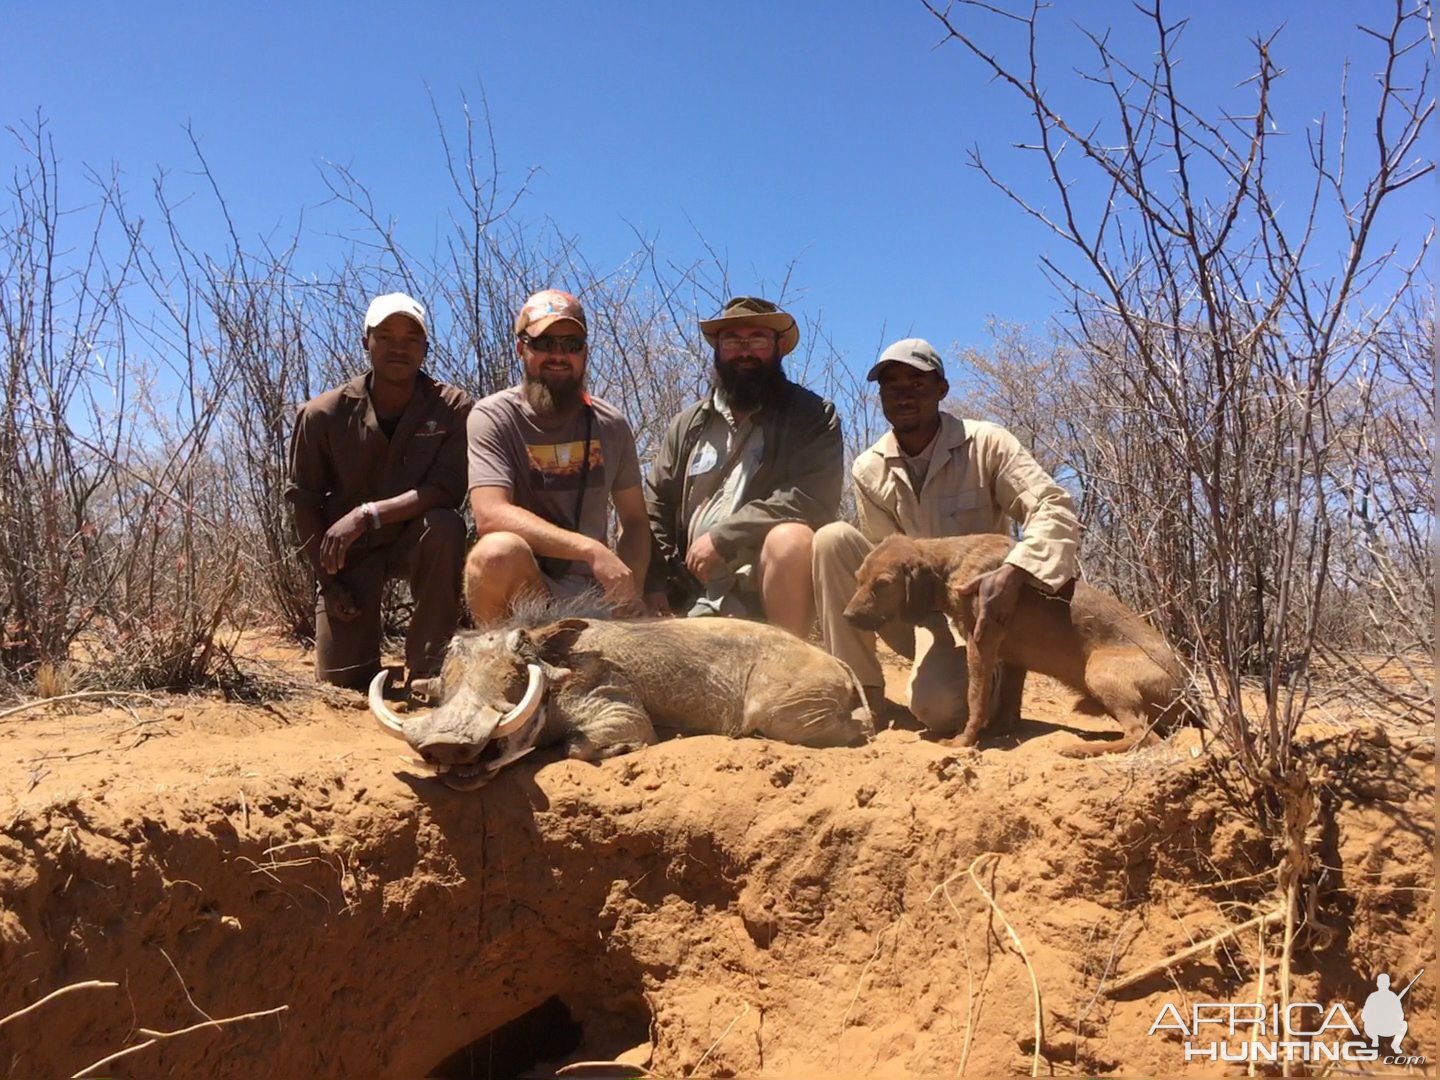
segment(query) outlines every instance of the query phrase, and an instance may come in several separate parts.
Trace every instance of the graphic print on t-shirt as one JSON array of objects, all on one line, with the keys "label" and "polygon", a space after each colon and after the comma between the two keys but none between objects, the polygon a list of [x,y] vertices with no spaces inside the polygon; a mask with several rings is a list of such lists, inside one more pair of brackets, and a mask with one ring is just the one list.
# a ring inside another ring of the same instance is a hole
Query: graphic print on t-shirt
[{"label": "graphic print on t-shirt", "polygon": [[[531,482],[533,489],[548,491],[578,490],[585,446],[584,439],[571,442],[527,446]],[[604,485],[604,456],[601,441],[597,438],[590,442],[589,469],[586,486]]]}]

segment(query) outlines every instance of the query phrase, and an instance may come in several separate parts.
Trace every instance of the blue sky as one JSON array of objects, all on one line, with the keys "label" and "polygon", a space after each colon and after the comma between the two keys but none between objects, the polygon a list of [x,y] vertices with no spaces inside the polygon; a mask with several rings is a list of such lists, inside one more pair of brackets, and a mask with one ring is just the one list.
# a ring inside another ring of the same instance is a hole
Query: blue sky
[{"label": "blue sky", "polygon": [[[941,27],[917,0],[845,0],[833,3],[521,3],[285,5],[185,3],[83,4],[6,4],[7,57],[0,69],[0,122],[17,125],[43,110],[63,163],[61,201],[73,206],[87,197],[80,166],[121,166],[135,205],[142,208],[157,167],[167,168],[175,193],[201,192],[183,125],[193,125],[244,238],[293,231],[300,208],[311,207],[299,265],[320,268],[333,258],[318,162],[342,162],[364,181],[414,252],[433,249],[451,199],[429,98],[457,125],[461,95],[488,97],[502,166],[512,183],[539,167],[518,213],[527,221],[553,220],[601,268],[616,265],[637,246],[632,226],[656,241],[663,256],[684,264],[704,255],[695,228],[728,259],[737,292],[774,283],[797,258],[795,311],[823,320],[854,369],[864,370],[883,340],[919,333],[942,346],[983,343],[987,316],[1038,324],[1060,306],[1036,267],[1039,256],[1062,247],[1014,209],[965,160],[976,143],[1010,176],[1033,177],[1033,162],[1007,147],[1031,136],[1016,101],[953,44],[936,49]],[[1375,46],[1351,29],[1360,16],[1382,25],[1387,5],[1338,0],[1274,3],[1216,1],[1169,4],[1171,15],[1193,19],[1179,50],[1183,85],[1197,105],[1244,110],[1251,94],[1235,86],[1250,70],[1249,38],[1283,25],[1276,56],[1288,69],[1277,110],[1294,121],[1296,162],[1304,123],[1336,105],[1342,61],[1355,57],[1352,93],[1375,67]],[[1070,20],[1111,32],[1118,50],[1142,63],[1154,46],[1149,26],[1127,0],[1061,3],[1046,14],[1050,86],[1074,87],[1070,69],[1082,59]],[[1436,198],[1433,176],[1403,194],[1380,225],[1388,237],[1416,236],[1427,225]],[[9,173],[19,160],[12,139],[0,144],[0,167]],[[1304,176],[1297,170],[1277,173],[1301,200]],[[990,20],[985,40],[1004,41],[1007,30]]]}]

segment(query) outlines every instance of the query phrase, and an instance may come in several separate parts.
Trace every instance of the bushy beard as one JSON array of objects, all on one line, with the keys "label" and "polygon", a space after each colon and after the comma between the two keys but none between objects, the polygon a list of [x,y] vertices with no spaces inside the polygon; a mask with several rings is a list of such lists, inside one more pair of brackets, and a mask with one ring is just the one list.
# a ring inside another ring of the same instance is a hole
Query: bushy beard
[{"label": "bushy beard", "polygon": [[546,376],[543,372],[534,376],[524,372],[522,390],[529,405],[537,415],[549,416],[573,412],[581,403],[585,385],[584,375],[550,376],[551,382],[546,382]]},{"label": "bushy beard", "polygon": [[750,357],[738,357],[732,360],[722,360],[717,353],[714,360],[713,381],[732,409],[747,412],[766,404],[773,404],[779,400],[789,382],[783,368],[783,361],[778,357],[773,361],[759,361],[756,367],[742,370],[736,366],[739,360],[756,360]]}]

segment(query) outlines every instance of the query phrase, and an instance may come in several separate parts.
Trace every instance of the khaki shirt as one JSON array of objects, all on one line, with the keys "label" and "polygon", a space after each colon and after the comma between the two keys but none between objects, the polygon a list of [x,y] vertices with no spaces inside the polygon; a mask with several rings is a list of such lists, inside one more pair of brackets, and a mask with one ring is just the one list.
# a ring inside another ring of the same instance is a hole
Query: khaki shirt
[{"label": "khaki shirt", "polygon": [[[364,502],[384,500],[423,487],[440,488],[444,507],[458,508],[466,492],[466,421],[472,399],[461,389],[435,381],[421,371],[413,396],[399,419],[393,437],[387,438],[378,422],[369,393],[369,373],[309,400],[300,408],[291,439],[289,481],[284,494],[293,505],[307,504],[319,510],[326,526]],[[408,523],[395,521],[361,538],[374,546],[393,542]]]},{"label": "khaki shirt", "polygon": [[941,411],[941,426],[922,488],[916,493],[893,432],[887,432],[878,442],[858,456],[852,468],[861,533],[873,544],[896,532],[921,539],[989,532],[1007,534],[1007,519],[1022,525],[1022,539],[1005,560],[1027,571],[1053,592],[1076,576],[1079,528],[1070,495],[1057,485],[1013,435],[1004,428],[988,422],[959,418]]}]

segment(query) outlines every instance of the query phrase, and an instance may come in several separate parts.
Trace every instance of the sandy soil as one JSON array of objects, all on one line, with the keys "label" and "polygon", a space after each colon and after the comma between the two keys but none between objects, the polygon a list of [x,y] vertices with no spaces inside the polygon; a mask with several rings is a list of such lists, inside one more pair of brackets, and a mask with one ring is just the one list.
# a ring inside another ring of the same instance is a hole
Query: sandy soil
[{"label": "sandy soil", "polygon": [[[79,989],[0,1025],[0,1073],[61,1077],[151,1036],[251,1013],[279,1011],[156,1041],[100,1070],[115,1076],[547,1076],[560,1062],[625,1057],[660,1075],[832,1076],[1173,1075],[1220,1075],[1225,1067],[1185,1062],[1178,1032],[1147,1033],[1165,1003],[1275,1001],[1279,930],[1258,928],[1113,996],[1107,986],[1230,925],[1274,909],[1276,858],[1245,795],[1222,781],[1196,730],[1144,754],[1077,762],[1055,752],[1077,732],[1111,731],[1109,720],[1077,714],[1069,691],[1032,677],[1019,735],[966,752],[891,730],[863,749],[810,751],[755,740],[681,739],[599,765],[530,759],[478,793],[457,793],[407,771],[400,746],[375,729],[358,696],[330,693],[257,707],[192,697],[65,713],[60,706],[0,720],[0,1018],[85,979],[119,984]],[[1323,777],[1316,834],[1325,886],[1295,961],[1294,999],[1344,1003],[1357,1020],[1376,971],[1390,971],[1398,987],[1426,967],[1407,998],[1407,1052],[1440,1056],[1435,1014],[1433,737],[1430,730],[1365,722],[1331,707],[1310,736]],[[537,1009],[530,1028],[506,1025]]]}]

